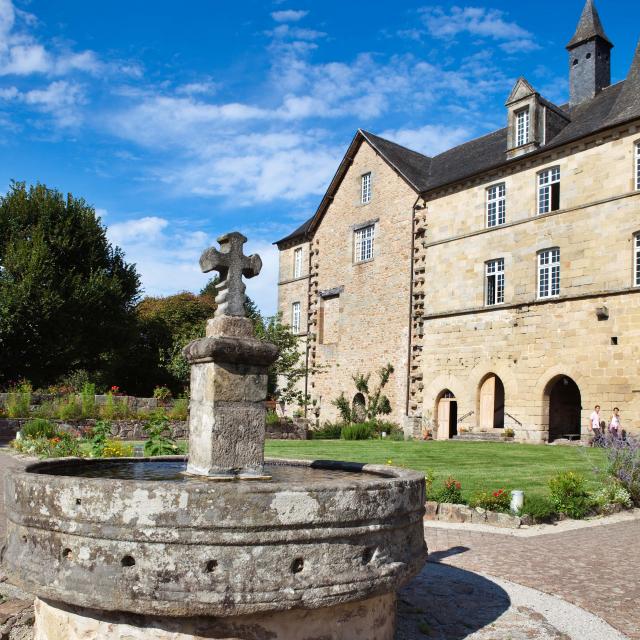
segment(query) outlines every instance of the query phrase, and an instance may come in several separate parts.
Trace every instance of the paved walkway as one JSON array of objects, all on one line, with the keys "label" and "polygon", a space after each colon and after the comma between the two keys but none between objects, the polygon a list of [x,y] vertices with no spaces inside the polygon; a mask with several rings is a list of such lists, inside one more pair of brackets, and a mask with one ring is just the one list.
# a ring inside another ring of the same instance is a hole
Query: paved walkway
[{"label": "paved walkway", "polygon": [[493,532],[466,531],[460,528],[424,527],[430,554],[430,562],[438,562],[467,571],[484,573],[511,581],[561,598],[600,617],[629,638],[640,639],[640,521],[636,520],[525,538]]}]

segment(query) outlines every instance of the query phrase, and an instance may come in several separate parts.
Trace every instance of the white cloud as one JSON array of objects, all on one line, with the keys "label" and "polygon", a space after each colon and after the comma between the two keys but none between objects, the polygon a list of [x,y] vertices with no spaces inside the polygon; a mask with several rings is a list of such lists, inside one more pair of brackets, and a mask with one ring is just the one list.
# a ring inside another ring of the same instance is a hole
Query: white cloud
[{"label": "white cloud", "polygon": [[22,102],[50,115],[59,127],[63,128],[76,126],[80,123],[82,116],[78,107],[86,102],[83,89],[79,84],[66,81],[55,81],[41,89],[32,89],[17,96]]},{"label": "white cloud", "polygon": [[379,135],[384,138],[394,141],[408,148],[430,156],[434,156],[463,142],[470,139],[472,135],[471,129],[466,127],[449,127],[442,125],[425,125],[425,126],[413,129],[407,129],[387,130]]},{"label": "white cloud", "polygon": [[114,224],[109,227],[109,234],[111,241],[120,246],[141,241],[153,241],[162,237],[164,229],[169,225],[169,221],[163,218],[152,216],[140,218]]},{"label": "white cloud", "polygon": [[272,11],[271,16],[276,22],[297,22],[306,16],[309,12],[305,10],[283,10],[279,11],[273,12]]}]

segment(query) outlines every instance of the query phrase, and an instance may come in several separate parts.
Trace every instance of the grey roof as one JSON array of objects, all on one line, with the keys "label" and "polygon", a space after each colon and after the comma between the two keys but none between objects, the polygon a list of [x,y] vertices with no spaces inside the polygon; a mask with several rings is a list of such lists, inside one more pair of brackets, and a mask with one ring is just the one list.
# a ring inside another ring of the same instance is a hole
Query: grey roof
[{"label": "grey roof", "polygon": [[507,160],[507,131],[506,127],[451,149],[431,158],[368,132],[359,130],[349,148],[316,213],[292,234],[280,240],[276,244],[307,235],[317,226],[362,142],[367,140],[377,151],[407,182],[419,195],[519,160],[580,139],[605,129],[640,118],[640,41],[632,64],[626,80],[606,88],[592,99],[572,107],[565,105],[558,107],[543,99],[542,102],[564,116],[568,121],[557,135],[536,151],[512,160]]},{"label": "grey roof", "polygon": [[604,28],[593,0],[587,0],[575,33],[567,46],[568,50],[596,37],[599,37],[605,41],[613,47],[613,44],[606,35]]}]

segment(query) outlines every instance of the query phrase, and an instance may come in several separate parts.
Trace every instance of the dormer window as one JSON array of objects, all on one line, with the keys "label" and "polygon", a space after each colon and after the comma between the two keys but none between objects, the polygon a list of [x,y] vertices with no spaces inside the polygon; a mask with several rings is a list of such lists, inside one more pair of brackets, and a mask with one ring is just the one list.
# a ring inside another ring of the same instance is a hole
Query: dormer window
[{"label": "dormer window", "polygon": [[361,203],[366,204],[370,202],[372,194],[371,181],[371,174],[370,172],[361,176]]},{"label": "dormer window", "polygon": [[516,113],[516,146],[521,147],[529,142],[530,128],[530,112],[528,108]]}]

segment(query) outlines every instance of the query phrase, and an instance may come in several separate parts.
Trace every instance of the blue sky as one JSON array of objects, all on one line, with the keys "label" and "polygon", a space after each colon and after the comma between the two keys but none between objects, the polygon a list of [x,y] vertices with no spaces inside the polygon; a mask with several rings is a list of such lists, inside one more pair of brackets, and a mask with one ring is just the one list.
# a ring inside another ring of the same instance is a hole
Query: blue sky
[{"label": "blue sky", "polygon": [[[271,243],[311,216],[358,126],[430,155],[505,124],[504,102],[516,78],[522,74],[547,98],[560,104],[567,98],[567,56],[564,48],[578,21],[584,0],[518,2],[479,0],[433,3],[403,0],[391,2],[209,0],[88,2],[84,0],[0,0],[0,191],[5,192],[11,179],[42,183],[86,198],[100,213],[111,237],[139,267],[147,294],[168,294],[183,290],[198,290],[207,281],[197,268],[198,255],[221,233],[238,229],[251,238],[248,250],[261,252],[265,265],[262,277],[249,282],[249,292],[267,314],[275,310],[277,253]],[[640,3],[634,0],[600,0],[597,4],[609,37],[614,41],[613,82],[624,79],[640,34]]]}]

